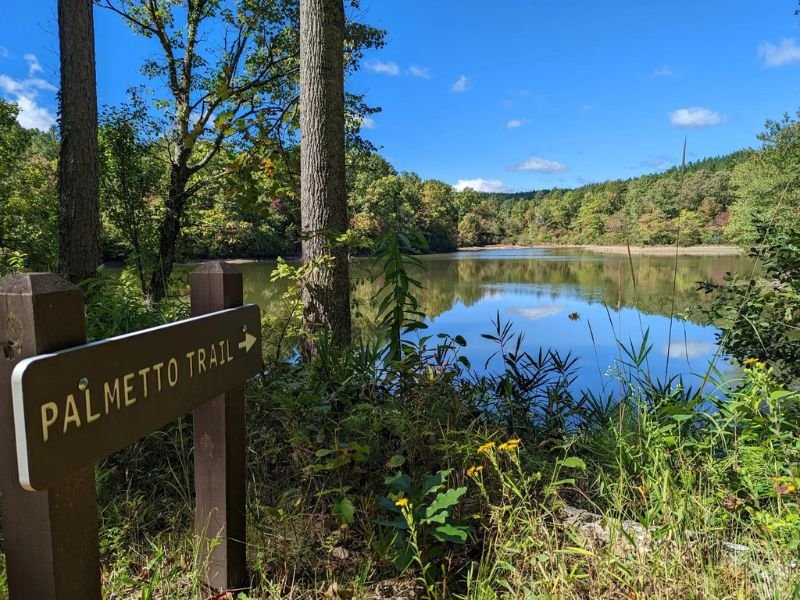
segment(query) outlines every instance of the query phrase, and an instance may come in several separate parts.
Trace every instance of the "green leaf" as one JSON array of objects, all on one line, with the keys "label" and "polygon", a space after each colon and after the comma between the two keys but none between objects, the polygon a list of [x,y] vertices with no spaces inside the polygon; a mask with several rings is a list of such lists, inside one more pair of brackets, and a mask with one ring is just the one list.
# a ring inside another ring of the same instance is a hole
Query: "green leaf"
[{"label": "green leaf", "polygon": [[408,523],[403,517],[397,517],[391,520],[381,520],[377,521],[377,524],[386,527],[400,531],[408,530]]},{"label": "green leaf", "polygon": [[433,475],[429,475],[424,481],[422,485],[422,495],[425,496],[436,491],[445,484],[452,470],[453,469],[445,469],[447,470],[442,470]]},{"label": "green leaf", "polygon": [[400,455],[393,455],[387,463],[387,468],[398,468],[405,464],[406,460],[404,456]]},{"label": "green leaf", "polygon": [[385,478],[385,484],[394,491],[403,492],[409,495],[411,494],[411,480],[408,475],[398,471],[395,475],[389,476]]},{"label": "green leaf", "polygon": [[681,422],[686,421],[690,419],[694,416],[693,414],[689,414],[683,413],[685,414],[676,414],[671,416],[672,419],[676,421]]},{"label": "green leaf", "polygon": [[397,549],[397,553],[394,558],[393,563],[396,570],[401,573],[405,571],[411,564],[414,558],[413,549],[407,543]]},{"label": "green leaf", "polygon": [[352,524],[354,521],[355,508],[352,502],[349,498],[343,497],[334,502],[332,509],[333,516],[336,517],[339,522],[343,524]]},{"label": "green leaf", "polygon": [[562,479],[557,481],[552,482],[548,487],[553,488],[557,488],[561,486],[574,486],[576,483],[575,479],[571,478],[566,479]]},{"label": "green leaf", "polygon": [[461,497],[467,492],[466,486],[454,489],[449,489],[438,494],[425,511],[425,517],[420,521],[423,523],[444,523],[449,515],[447,510],[456,505]]},{"label": "green leaf", "polygon": [[467,540],[469,528],[461,525],[445,524],[436,527],[431,534],[440,542],[449,542],[461,544],[464,544]]},{"label": "green leaf", "polygon": [[566,468],[575,468],[583,470],[587,469],[584,461],[578,457],[574,457],[569,457],[559,461],[560,465]]}]

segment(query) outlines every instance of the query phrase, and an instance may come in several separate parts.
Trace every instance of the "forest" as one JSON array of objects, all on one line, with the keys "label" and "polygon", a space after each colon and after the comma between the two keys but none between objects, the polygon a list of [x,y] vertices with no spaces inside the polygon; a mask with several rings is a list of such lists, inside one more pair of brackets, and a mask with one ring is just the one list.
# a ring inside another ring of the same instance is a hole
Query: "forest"
[{"label": "forest", "polygon": [[[212,534],[214,541],[242,557],[244,569],[211,586],[211,566],[195,521],[197,447],[202,449],[189,414],[107,457],[84,473],[95,492],[99,547],[97,598],[235,600],[318,599],[474,600],[624,598],[800,598],[800,227],[800,115],[771,115],[753,148],[690,162],[656,173],[578,187],[503,194],[480,193],[397,169],[370,141],[365,122],[380,109],[347,88],[348,79],[389,43],[389,32],[365,21],[358,0],[57,0],[61,79],[58,125],[46,132],[19,125],[20,104],[0,99],[0,272],[6,294],[33,271],[56,272],[82,293],[86,341],[93,342],[180,321],[194,313],[184,262],[202,259],[277,258],[257,283],[263,290],[260,371],[241,389],[244,455],[244,539]],[[586,315],[565,311],[556,335],[529,339],[497,303],[478,337],[459,330],[431,333],[434,320],[452,308],[477,306],[499,271],[508,285],[532,286],[548,279],[575,289],[591,278],[594,305],[612,329],[613,364],[597,365],[603,388],[586,387],[575,354],[547,347],[568,326],[585,328],[587,352],[596,354],[600,342]],[[750,261],[744,273],[722,272],[721,262],[705,262],[690,274],[679,270],[679,255],[641,269],[629,250],[613,263],[556,261],[424,262],[430,254],[491,245],[736,245]],[[146,41],[156,50],[140,67],[150,85],[131,88],[125,104],[98,107],[92,27],[99,10],[121,20],[131,40]],[[658,349],[642,320],[651,312],[668,328],[666,358],[688,323],[714,331],[714,358],[697,373],[673,375],[650,368]],[[20,581],[17,544],[36,549],[40,540],[12,538],[0,524],[0,598],[19,600],[35,581]],[[20,356],[11,317],[2,320],[5,384]],[[22,493],[17,477],[0,477],[4,511],[9,493]],[[613,328],[625,311],[638,323],[637,337]],[[480,344],[492,354],[482,365],[468,354]],[[0,448],[11,457],[14,433],[0,440]],[[69,572],[56,583],[70,589]]]},{"label": "forest", "polygon": [[[349,224],[354,252],[366,252],[396,218],[407,231],[424,239],[419,251],[446,252],[466,246],[560,244],[656,245],[749,244],[756,240],[751,215],[768,209],[775,190],[781,189],[798,157],[791,154],[798,128],[789,118],[768,125],[759,150],[744,150],[722,157],[704,159],[660,173],[581,187],[506,194],[479,193],[469,189],[457,192],[449,184],[398,171],[353,130],[347,163]],[[258,145],[242,150],[223,142],[208,177],[185,210],[176,247],[176,259],[297,257],[300,249],[299,148],[294,145],[254,158]],[[126,106],[106,109],[100,116],[99,134],[100,160],[101,244],[103,261],[136,269],[145,288],[159,258],[159,230],[168,197],[169,165],[162,142],[146,134],[141,112]],[[0,182],[0,227],[3,260],[23,260],[31,270],[52,270],[57,262],[58,164],[58,133],[24,129],[16,121],[17,106],[0,99],[0,149],[3,173]],[[800,200],[790,186],[784,193],[786,206],[800,205]]]}]

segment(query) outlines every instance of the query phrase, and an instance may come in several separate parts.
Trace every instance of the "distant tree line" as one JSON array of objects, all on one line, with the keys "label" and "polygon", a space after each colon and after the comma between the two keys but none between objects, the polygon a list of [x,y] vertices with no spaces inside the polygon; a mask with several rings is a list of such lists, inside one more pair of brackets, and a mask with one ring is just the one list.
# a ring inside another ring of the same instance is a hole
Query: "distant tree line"
[{"label": "distant tree line", "polygon": [[[349,227],[353,237],[368,245],[390,226],[423,235],[428,251],[443,252],[462,247],[503,243],[526,244],[632,244],[636,245],[737,243],[747,245],[757,241],[754,216],[770,219],[774,228],[791,229],[800,201],[800,127],[796,119],[787,117],[767,125],[760,150],[743,150],[724,157],[707,159],[660,173],[566,189],[557,189],[515,194],[486,194],[467,189],[458,193],[446,182],[422,179],[414,173],[400,172],[365,143],[349,143],[346,157]],[[299,146],[272,146],[255,157],[232,142],[223,141],[212,160],[216,175],[194,192],[192,203],[187,204],[176,246],[176,259],[295,256],[300,254]],[[146,289],[152,272],[160,267],[159,232],[169,193],[171,165],[163,159],[163,142],[147,133],[147,116],[141,106],[133,104],[101,110],[99,133],[100,162],[101,250],[105,261],[121,261],[136,268]],[[24,255],[28,268],[56,270],[58,261],[58,163],[59,141],[57,133],[25,130],[16,122],[17,106],[0,100],[0,244],[4,258],[13,252]]]},{"label": "distant tree line", "polygon": [[685,170],[674,168],[662,173],[589,185],[573,189],[554,189],[522,194],[470,194],[464,191],[460,205],[465,209],[459,220],[459,244],[469,246],[503,243],[535,244],[539,243],[656,245],[680,243],[686,245],[723,243],[731,239],[727,230],[732,205],[736,202],[736,190],[731,180],[734,170],[754,154],[750,151],[741,151],[724,157],[704,160],[687,166]]}]

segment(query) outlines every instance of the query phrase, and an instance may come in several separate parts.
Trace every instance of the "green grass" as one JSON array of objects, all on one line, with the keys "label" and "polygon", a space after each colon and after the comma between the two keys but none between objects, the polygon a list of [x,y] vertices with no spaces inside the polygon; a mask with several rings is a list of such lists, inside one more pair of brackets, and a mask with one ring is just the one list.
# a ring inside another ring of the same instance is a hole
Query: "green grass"
[{"label": "green grass", "polygon": [[[291,366],[249,389],[248,556],[253,583],[248,598],[303,598],[336,597],[372,598],[381,589],[438,598],[793,598],[800,592],[797,561],[799,538],[797,421],[770,416],[770,399],[779,391],[763,367],[752,366],[726,412],[694,410],[680,394],[644,402],[636,395],[621,400],[607,421],[580,423],[570,431],[529,430],[510,432],[501,414],[476,411],[486,387],[435,374],[431,362],[428,369],[407,370],[413,381],[402,398],[375,385],[374,373],[341,380],[328,370],[325,378],[311,366]],[[186,452],[186,429],[178,427],[147,440],[118,461],[126,466],[127,487],[115,496],[107,474],[103,524],[105,589],[122,597],[201,598],[191,536],[190,467],[177,459]],[[399,529],[380,499],[394,497],[386,480],[402,471],[418,486],[428,473],[452,469],[438,492],[467,487],[446,518],[470,528],[467,543],[441,543],[423,531],[417,544],[419,559],[401,573],[396,570]],[[567,524],[562,513],[568,505],[599,515],[599,537]],[[342,519],[334,505],[343,497],[353,503],[353,520]],[[631,538],[631,522],[640,524],[647,540],[637,544]],[[521,440],[518,450],[500,449],[511,436]],[[172,466],[153,472],[156,457]],[[497,443],[488,453],[477,450],[489,440]],[[108,465],[100,473],[116,472]],[[781,402],[795,402],[789,394]]]}]

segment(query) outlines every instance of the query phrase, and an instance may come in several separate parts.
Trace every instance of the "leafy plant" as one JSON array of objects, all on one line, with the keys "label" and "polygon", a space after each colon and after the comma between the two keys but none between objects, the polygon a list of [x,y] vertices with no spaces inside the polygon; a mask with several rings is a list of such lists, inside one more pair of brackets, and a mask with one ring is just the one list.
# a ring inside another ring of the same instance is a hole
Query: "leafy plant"
[{"label": "leafy plant", "polygon": [[[496,344],[498,349],[486,360],[484,371],[479,380],[490,392],[491,411],[504,420],[509,431],[518,435],[537,429],[542,433],[549,435],[567,429],[569,417],[579,415],[581,400],[574,397],[569,388],[575,380],[575,366],[578,358],[568,354],[563,357],[556,351],[540,349],[534,355],[524,348],[524,335],[514,331],[512,321],[502,321],[498,312],[492,323],[494,331],[481,336]],[[494,362],[499,362],[499,369],[493,369]]]},{"label": "leafy plant", "polygon": [[698,287],[705,292],[715,294],[714,302],[705,313],[719,330],[718,341],[723,350],[742,363],[750,357],[765,362],[772,368],[777,379],[787,384],[800,383],[800,229],[774,230],[769,222],[761,221],[757,224],[761,243],[750,248],[749,255],[761,269],[744,278],[728,273],[723,283],[703,282]]},{"label": "leafy plant", "polygon": [[392,542],[395,550],[394,565],[401,573],[414,562],[421,571],[421,579],[431,596],[435,595],[432,558],[443,553],[445,544],[466,544],[470,528],[456,519],[455,513],[461,498],[467,491],[466,487],[450,488],[446,483],[453,469],[445,469],[426,476],[422,482],[415,486],[410,476],[400,471],[384,479],[390,493],[380,500],[380,505],[393,514],[393,519],[380,522],[395,531]]},{"label": "leafy plant", "polygon": [[421,289],[421,283],[409,274],[411,268],[425,269],[422,262],[412,254],[425,246],[424,238],[417,234],[400,232],[391,228],[379,239],[373,260],[380,266],[375,276],[383,278],[383,285],[377,293],[378,305],[378,328],[388,339],[385,360],[389,363],[399,362],[408,348],[404,335],[426,328],[425,317],[421,310],[413,289]]},{"label": "leafy plant", "polygon": [[20,251],[0,249],[0,277],[3,277],[9,274],[22,272],[25,268],[27,259],[26,253]]}]

